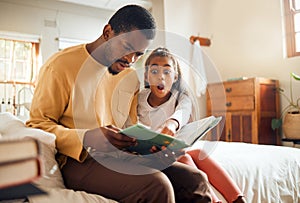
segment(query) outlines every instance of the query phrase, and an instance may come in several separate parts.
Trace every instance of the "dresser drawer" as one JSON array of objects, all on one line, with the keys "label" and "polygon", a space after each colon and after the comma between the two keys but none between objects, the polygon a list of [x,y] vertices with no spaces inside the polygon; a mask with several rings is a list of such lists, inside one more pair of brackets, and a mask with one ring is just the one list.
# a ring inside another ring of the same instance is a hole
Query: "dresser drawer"
[{"label": "dresser drawer", "polygon": [[208,87],[209,98],[215,98],[222,97],[227,96],[225,97],[234,96],[239,96],[254,95],[254,91],[255,87],[254,86],[254,81],[251,79],[247,79],[249,80],[230,81],[229,81],[222,83],[209,84]]},{"label": "dresser drawer", "polygon": [[229,111],[227,112],[233,111],[252,110],[254,110],[255,107],[254,96],[246,96],[232,97],[228,96],[225,101],[224,99],[212,98],[208,100],[207,105],[208,109],[209,109],[216,112],[220,112]]}]

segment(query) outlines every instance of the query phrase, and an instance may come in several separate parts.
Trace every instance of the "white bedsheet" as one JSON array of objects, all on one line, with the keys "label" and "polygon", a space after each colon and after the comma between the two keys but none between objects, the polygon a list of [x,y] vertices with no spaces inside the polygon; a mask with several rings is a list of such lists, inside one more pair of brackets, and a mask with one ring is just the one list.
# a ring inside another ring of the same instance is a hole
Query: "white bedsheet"
[{"label": "white bedsheet", "polygon": [[261,145],[232,142],[220,142],[198,141],[192,148],[197,148],[199,147],[207,152],[212,157],[220,163],[229,173],[233,178],[244,193],[248,202],[251,203],[300,203],[300,149],[290,147],[266,145]]}]

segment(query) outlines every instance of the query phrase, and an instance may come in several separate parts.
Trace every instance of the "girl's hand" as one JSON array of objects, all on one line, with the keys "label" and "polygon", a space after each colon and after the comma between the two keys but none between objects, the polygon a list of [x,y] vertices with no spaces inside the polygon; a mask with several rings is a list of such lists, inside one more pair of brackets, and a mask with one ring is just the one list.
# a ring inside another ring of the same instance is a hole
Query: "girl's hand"
[{"label": "girl's hand", "polygon": [[174,135],[179,126],[179,124],[176,120],[172,119],[170,119],[166,121],[163,128],[161,132],[162,134],[166,134],[171,136],[175,136]]}]

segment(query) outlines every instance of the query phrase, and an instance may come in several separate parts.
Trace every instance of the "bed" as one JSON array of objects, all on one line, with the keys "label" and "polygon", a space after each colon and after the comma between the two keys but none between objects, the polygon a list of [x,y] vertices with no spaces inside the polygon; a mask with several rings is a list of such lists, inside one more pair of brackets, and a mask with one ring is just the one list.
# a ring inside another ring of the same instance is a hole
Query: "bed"
[{"label": "bed", "polygon": [[[220,163],[233,178],[246,196],[247,202],[252,203],[300,203],[300,149],[282,146],[262,145],[234,142],[219,142],[201,141],[196,143],[196,145],[192,148],[202,148],[212,157]],[[220,194],[216,194],[225,202],[226,202]]]},{"label": "bed", "polygon": [[[224,167],[237,183],[244,193],[249,203],[296,203],[300,202],[300,149],[289,147],[265,145],[259,145],[243,143],[237,143],[202,141],[198,141],[192,148],[201,148],[220,163]],[[54,135],[37,129],[27,128],[21,120],[9,113],[0,113],[0,139],[17,139],[29,136],[39,139],[43,145],[43,156],[45,167],[45,175],[36,182],[40,187],[47,191],[49,195],[29,198],[29,202],[38,203],[54,202],[73,203],[80,202],[99,203],[116,203],[114,201],[98,195],[90,194],[80,191],[69,190],[64,187],[62,178],[59,169],[53,172],[53,168],[57,168],[57,164],[54,158],[55,151],[54,144]],[[220,193],[216,192],[218,196],[226,202]]]}]

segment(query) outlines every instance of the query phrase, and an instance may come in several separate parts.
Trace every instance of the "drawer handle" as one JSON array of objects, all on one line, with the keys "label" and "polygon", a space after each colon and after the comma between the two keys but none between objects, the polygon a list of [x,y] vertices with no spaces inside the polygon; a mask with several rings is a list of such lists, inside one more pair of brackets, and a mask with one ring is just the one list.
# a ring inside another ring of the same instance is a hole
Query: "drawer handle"
[{"label": "drawer handle", "polygon": [[226,88],[226,92],[228,93],[232,91],[232,88],[230,87],[228,88]]},{"label": "drawer handle", "polygon": [[228,107],[232,106],[232,103],[230,102],[226,102],[226,107]]}]

